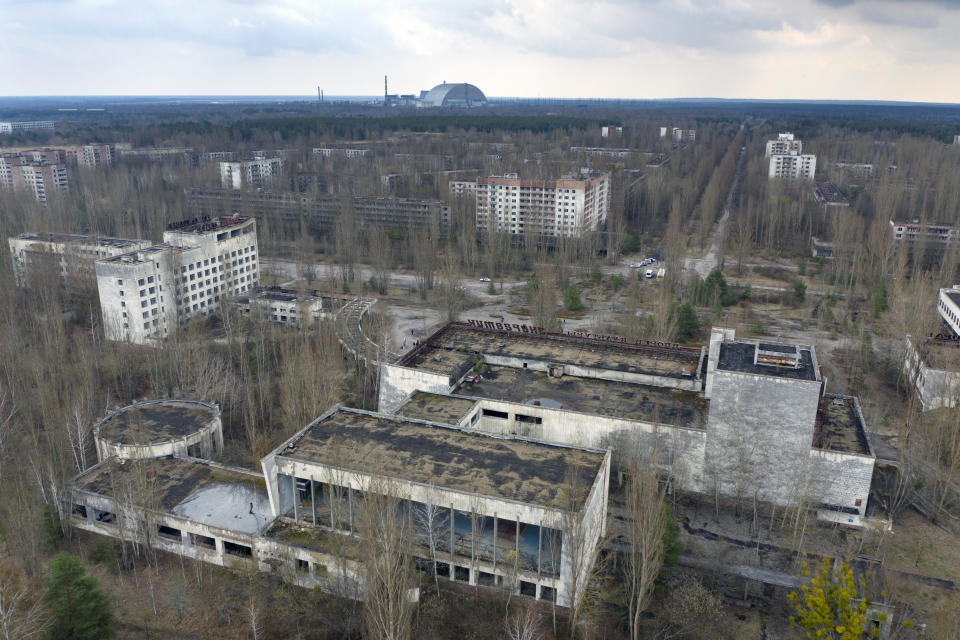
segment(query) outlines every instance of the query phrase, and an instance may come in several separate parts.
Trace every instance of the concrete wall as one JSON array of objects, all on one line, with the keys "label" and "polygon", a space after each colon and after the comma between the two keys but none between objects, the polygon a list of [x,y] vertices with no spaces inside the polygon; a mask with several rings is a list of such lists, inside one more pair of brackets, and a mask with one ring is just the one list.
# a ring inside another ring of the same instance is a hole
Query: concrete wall
[{"label": "concrete wall", "polygon": [[[692,491],[702,491],[704,486],[703,468],[707,435],[706,431],[653,423],[494,400],[479,399],[477,407],[462,420],[459,426],[502,435],[514,435],[541,441],[588,448],[612,450],[614,469],[622,468],[630,458],[655,459],[663,471],[672,475],[679,488]],[[507,419],[484,416],[483,409],[490,409],[509,414]],[[517,414],[541,419],[541,424],[516,420]]]},{"label": "concrete wall", "polygon": [[811,487],[813,498],[828,505],[856,509],[861,516],[865,515],[872,479],[875,459],[870,456],[862,456],[831,451],[811,450],[810,455],[814,462],[815,480]]},{"label": "concrete wall", "polygon": [[378,405],[378,411],[384,413],[393,413],[415,390],[438,393],[448,393],[453,389],[449,376],[442,374],[437,374],[393,364],[382,364],[381,370]]},{"label": "concrete wall", "polygon": [[956,407],[960,397],[960,371],[950,371],[931,368],[924,362],[910,335],[905,337],[906,345],[906,352],[904,362],[904,369],[912,383],[921,405],[922,411],[929,411],[945,407],[949,408]]},{"label": "concrete wall", "polygon": [[707,443],[704,467],[707,483],[720,490],[722,494],[739,497],[756,495],[758,499],[791,505],[796,499],[795,491],[809,471],[803,463],[809,458],[822,382],[797,380],[771,376],[717,370],[710,372],[711,402],[707,425]]},{"label": "concrete wall", "polygon": [[[95,434],[95,440],[98,458],[101,462],[111,456],[123,459],[157,458],[166,456],[193,457],[208,459],[212,458],[214,454],[222,451],[223,445],[222,424],[220,418],[216,417],[207,425],[195,432],[179,439],[143,445],[113,443]],[[199,455],[191,455],[188,450],[196,445],[200,448]]]}]

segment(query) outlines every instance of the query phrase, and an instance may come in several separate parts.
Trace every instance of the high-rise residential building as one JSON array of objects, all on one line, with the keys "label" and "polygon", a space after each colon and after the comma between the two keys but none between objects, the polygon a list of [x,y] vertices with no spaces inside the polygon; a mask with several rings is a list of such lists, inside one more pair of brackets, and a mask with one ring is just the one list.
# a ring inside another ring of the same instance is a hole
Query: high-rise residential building
[{"label": "high-rise residential building", "polygon": [[0,134],[10,134],[16,131],[31,130],[54,130],[54,121],[2,121],[0,124]]},{"label": "high-rise residential building", "polygon": [[100,166],[111,166],[113,162],[114,150],[111,145],[105,144],[88,144],[81,147],[76,154],[77,162],[79,166],[93,167]]},{"label": "high-rise residential building", "polygon": [[778,134],[777,140],[769,140],[766,144],[766,157],[770,157],[774,155],[800,155],[802,152],[802,141],[795,138],[795,134],[787,132]]},{"label": "high-rise residential building", "polygon": [[279,175],[283,171],[284,161],[282,157],[264,157],[251,160],[232,162],[220,162],[221,181],[223,187],[235,189],[252,186],[263,186],[268,178]]},{"label": "high-rise residential building", "polygon": [[38,202],[47,202],[49,197],[55,193],[65,193],[68,189],[68,179],[66,167],[60,164],[35,163],[13,166],[11,170],[11,187],[15,190],[25,190],[31,192]]},{"label": "high-rise residential building", "polygon": [[609,173],[594,172],[582,173],[555,180],[535,180],[521,179],[516,173],[477,179],[476,187],[476,224],[479,232],[501,231],[517,234],[532,234],[548,236],[578,237],[584,233],[600,230],[609,212],[611,195]]},{"label": "high-rise residential building", "polygon": [[814,180],[816,171],[816,154],[802,154],[803,145],[801,140],[795,138],[794,133],[780,133],[777,140],[766,141],[766,155],[769,159],[769,165],[768,178],[787,178],[805,180]]},{"label": "high-rise residential building", "polygon": [[254,289],[259,280],[256,222],[253,218],[234,215],[175,224],[164,233],[164,243],[97,261],[96,271],[105,335],[108,339],[141,343],[168,336],[195,316],[206,315],[218,310],[223,299],[246,293]]},{"label": "high-rise residential building", "polygon": [[18,286],[26,286],[31,274],[39,270],[53,270],[65,279],[75,276],[94,284],[96,280],[94,265],[95,261],[133,251],[147,248],[151,245],[150,241],[97,236],[55,233],[25,233],[9,239],[14,276]]},{"label": "high-rise residential building", "polygon": [[660,127],[660,137],[665,138],[669,136],[675,141],[678,142],[686,140],[689,141],[695,141],[696,137],[696,129],[683,129],[679,127]]}]

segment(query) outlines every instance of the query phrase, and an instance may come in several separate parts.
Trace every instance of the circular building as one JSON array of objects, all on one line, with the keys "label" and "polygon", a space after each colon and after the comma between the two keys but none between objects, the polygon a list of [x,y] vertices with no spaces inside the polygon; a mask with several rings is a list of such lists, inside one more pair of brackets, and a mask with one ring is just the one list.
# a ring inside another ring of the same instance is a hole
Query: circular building
[{"label": "circular building", "polygon": [[422,99],[423,106],[442,107],[478,107],[487,105],[487,100],[483,92],[474,85],[466,83],[443,83],[432,88]]},{"label": "circular building", "polygon": [[173,455],[183,457],[210,458],[214,452],[222,451],[223,444],[222,426],[219,407],[215,404],[192,400],[171,399],[139,402],[110,413],[94,426],[94,436],[99,461],[112,456],[122,459],[153,458]]}]

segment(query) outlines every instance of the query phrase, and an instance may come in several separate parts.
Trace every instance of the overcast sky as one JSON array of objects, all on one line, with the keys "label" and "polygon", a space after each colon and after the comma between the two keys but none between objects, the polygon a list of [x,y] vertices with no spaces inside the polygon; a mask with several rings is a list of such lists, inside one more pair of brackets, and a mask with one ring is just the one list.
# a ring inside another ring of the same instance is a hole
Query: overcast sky
[{"label": "overcast sky", "polygon": [[413,93],[445,81],[476,83],[488,96],[665,98],[690,97],[826,99],[876,99],[960,102],[960,0],[611,0],[603,3],[574,0],[384,0],[0,0],[0,95],[153,94],[315,94],[317,84],[329,95],[381,95],[383,74],[390,74],[390,93]]}]

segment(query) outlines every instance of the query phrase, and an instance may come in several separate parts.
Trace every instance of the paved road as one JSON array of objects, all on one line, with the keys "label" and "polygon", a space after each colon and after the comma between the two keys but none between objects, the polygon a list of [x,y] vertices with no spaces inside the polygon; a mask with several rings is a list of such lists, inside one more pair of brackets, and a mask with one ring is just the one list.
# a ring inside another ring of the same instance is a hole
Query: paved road
[{"label": "paved road", "polygon": [[702,278],[706,278],[712,270],[718,267],[718,258],[725,236],[725,229],[736,192],[740,181],[745,159],[745,147],[741,147],[736,166],[735,173],[728,192],[721,216],[712,235],[710,245],[705,255],[700,258],[687,258],[684,264],[685,270],[694,270]]}]

